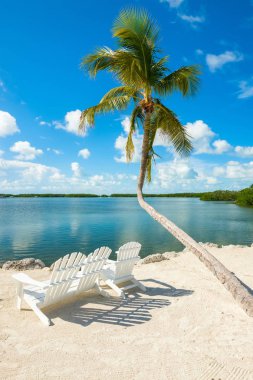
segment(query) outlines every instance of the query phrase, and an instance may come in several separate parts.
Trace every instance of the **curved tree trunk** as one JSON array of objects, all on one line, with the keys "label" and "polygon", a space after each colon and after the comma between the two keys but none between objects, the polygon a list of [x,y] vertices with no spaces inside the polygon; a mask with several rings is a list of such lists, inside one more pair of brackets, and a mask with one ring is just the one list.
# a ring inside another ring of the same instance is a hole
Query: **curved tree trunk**
[{"label": "curved tree trunk", "polygon": [[[145,179],[149,145],[149,131],[144,127],[144,133],[142,149],[142,155],[141,164],[138,182],[137,193],[138,201],[141,207],[154,219],[159,223],[200,259],[206,266],[231,293],[234,298],[241,306],[248,315],[253,317],[253,297],[242,283],[238,280],[236,276],[231,272],[211,254],[203,247],[182,230],[164,216],[159,213],[144,200],[142,192],[143,186]],[[147,114],[146,117],[150,117]]]}]

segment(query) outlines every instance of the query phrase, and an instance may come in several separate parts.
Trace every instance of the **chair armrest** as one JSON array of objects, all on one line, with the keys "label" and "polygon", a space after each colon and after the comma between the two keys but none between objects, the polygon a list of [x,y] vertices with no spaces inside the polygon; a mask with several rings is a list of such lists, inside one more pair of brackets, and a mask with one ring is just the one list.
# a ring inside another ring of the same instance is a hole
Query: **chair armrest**
[{"label": "chair armrest", "polygon": [[102,269],[109,269],[114,267],[116,263],[116,261],[107,259],[107,260],[104,265]]},{"label": "chair armrest", "polygon": [[48,286],[48,284],[44,282],[38,281],[33,279],[27,275],[23,273],[19,273],[17,274],[13,274],[12,277],[17,281],[22,283],[23,284],[33,285],[38,287],[41,288],[47,288]]}]

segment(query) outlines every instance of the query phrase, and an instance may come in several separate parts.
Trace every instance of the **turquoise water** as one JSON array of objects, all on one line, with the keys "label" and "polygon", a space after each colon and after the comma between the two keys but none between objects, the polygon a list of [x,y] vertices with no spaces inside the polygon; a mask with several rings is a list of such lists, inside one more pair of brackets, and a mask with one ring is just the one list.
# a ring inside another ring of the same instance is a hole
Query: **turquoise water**
[{"label": "turquoise water", "polygon": [[[121,245],[129,241],[139,241],[142,245],[141,257],[155,253],[182,249],[182,245],[140,208],[135,198],[33,198],[27,199],[9,198],[0,200],[0,261],[30,257],[39,258],[49,264],[67,253],[78,251],[89,253],[96,248],[103,245],[107,245],[115,251]],[[148,201],[159,211],[168,217],[198,241],[207,241],[222,244],[251,244],[253,240],[253,208],[241,208],[233,204],[225,202],[203,202],[197,199],[187,198],[149,198]]]}]

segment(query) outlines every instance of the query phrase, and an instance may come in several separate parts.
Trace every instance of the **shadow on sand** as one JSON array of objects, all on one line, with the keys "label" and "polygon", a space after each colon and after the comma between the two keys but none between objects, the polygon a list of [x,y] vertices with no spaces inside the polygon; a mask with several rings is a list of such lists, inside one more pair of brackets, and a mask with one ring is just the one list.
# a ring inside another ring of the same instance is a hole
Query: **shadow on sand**
[{"label": "shadow on sand", "polygon": [[149,321],[152,317],[151,310],[169,306],[171,303],[167,298],[153,298],[153,296],[174,297],[179,297],[191,295],[194,291],[183,289],[177,289],[163,282],[151,279],[147,279],[142,282],[153,282],[163,286],[161,287],[147,287],[146,293],[140,294],[140,292],[131,293],[124,299],[113,297],[106,298],[99,296],[95,296],[79,300],[72,304],[57,310],[50,311],[50,318],[60,318],[66,321],[84,326],[84,327],[96,322],[97,323],[110,324],[128,327],[141,324]]}]

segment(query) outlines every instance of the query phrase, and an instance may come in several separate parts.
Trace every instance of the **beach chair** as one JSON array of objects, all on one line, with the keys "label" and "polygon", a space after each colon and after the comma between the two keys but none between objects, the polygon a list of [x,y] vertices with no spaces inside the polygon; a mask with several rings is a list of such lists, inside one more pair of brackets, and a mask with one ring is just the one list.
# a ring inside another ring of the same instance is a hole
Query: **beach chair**
[{"label": "beach chair", "polygon": [[13,277],[17,283],[17,305],[18,309],[22,310],[22,302],[25,301],[31,308],[39,318],[43,324],[49,326],[51,322],[49,318],[41,311],[41,309],[64,300],[72,294],[70,290],[73,284],[73,281],[81,267],[82,262],[86,260],[86,256],[81,253],[74,252],[74,253],[65,256],[56,261],[54,265],[50,280],[46,281],[38,281],[23,273],[14,274]]},{"label": "beach chair", "polygon": [[93,253],[89,254],[83,263],[79,272],[77,275],[78,280],[76,289],[76,293],[79,294],[85,291],[87,291],[95,287],[102,296],[108,296],[108,293],[101,288],[100,283],[101,278],[100,275],[112,251],[109,247],[101,247],[96,249]]},{"label": "beach chair", "polygon": [[51,322],[49,318],[43,313],[41,309],[56,304],[69,298],[73,297],[86,290],[89,290],[94,287],[103,295],[106,295],[99,285],[99,279],[98,260],[100,267],[100,262],[95,254],[96,251],[87,257],[81,253],[74,253],[65,256],[57,261],[54,265],[50,280],[41,282],[33,279],[24,273],[14,274],[13,277],[17,283],[17,306],[20,310],[22,306],[22,301],[25,301],[37,315],[43,324],[49,326]]},{"label": "beach chair", "polygon": [[[140,258],[139,253],[141,248],[141,244],[136,242],[130,242],[120,247],[118,251],[116,251],[117,255],[117,261],[108,260],[106,265],[101,273],[101,277],[104,282],[120,296],[125,299],[125,291],[138,286],[141,290],[146,291],[145,286],[135,279],[132,273],[135,264]],[[118,285],[126,282],[130,282],[130,284],[123,287],[119,287]]]}]

